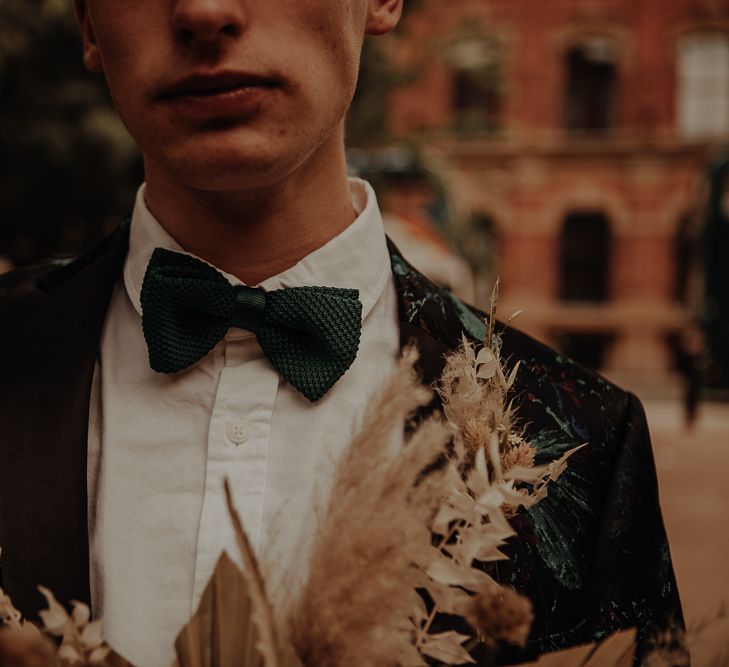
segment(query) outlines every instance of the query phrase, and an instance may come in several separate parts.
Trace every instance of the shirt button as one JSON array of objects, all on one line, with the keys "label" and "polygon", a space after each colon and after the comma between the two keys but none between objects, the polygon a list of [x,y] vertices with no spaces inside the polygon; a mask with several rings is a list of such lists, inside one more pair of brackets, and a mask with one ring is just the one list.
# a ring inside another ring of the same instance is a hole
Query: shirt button
[{"label": "shirt button", "polygon": [[236,445],[240,445],[246,441],[248,436],[248,423],[244,420],[233,421],[228,422],[226,429],[227,436],[232,443]]}]

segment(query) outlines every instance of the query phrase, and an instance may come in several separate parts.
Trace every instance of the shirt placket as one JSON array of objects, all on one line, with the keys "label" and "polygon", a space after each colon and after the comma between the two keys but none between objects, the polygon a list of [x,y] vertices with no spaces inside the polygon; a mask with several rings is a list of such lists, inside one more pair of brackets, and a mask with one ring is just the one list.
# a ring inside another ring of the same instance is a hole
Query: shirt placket
[{"label": "shirt placket", "polygon": [[265,495],[271,424],[279,381],[278,373],[272,368],[252,335],[234,329],[221,344],[224,362],[220,375],[209,427],[205,476],[205,487],[199,528],[192,607],[196,605],[223,549],[234,559],[238,560],[237,548],[225,501],[223,482],[228,479],[237,509],[254,548],[259,548]]}]

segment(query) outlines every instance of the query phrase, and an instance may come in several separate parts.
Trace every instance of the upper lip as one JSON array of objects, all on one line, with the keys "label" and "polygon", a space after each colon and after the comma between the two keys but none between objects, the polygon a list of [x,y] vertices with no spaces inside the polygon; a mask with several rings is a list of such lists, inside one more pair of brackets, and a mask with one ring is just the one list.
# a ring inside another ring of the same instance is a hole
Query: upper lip
[{"label": "upper lip", "polygon": [[272,87],[280,83],[275,77],[266,76],[238,71],[223,71],[210,73],[195,73],[162,90],[160,97],[166,99],[185,94],[198,94],[223,91],[245,86],[257,86]]}]

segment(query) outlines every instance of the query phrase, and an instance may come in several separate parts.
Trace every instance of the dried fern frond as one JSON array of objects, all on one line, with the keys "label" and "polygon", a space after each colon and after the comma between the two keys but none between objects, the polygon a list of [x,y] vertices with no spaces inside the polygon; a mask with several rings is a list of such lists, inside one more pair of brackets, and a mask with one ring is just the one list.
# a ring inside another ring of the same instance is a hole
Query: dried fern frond
[{"label": "dried fern frond", "polygon": [[21,614],[14,606],[10,598],[0,588],[0,665],[14,665],[21,667],[131,667],[130,663],[113,651],[103,639],[101,620],[90,621],[90,608],[84,603],[74,601],[71,614],[58,602],[51,591],[39,585],[39,590],[46,599],[48,608],[39,612],[44,632],[62,639],[58,650],[34,624],[22,620]]},{"label": "dried fern frond", "polygon": [[[49,589],[39,586],[39,590],[46,599],[49,608],[39,612],[45,631],[63,639],[57,653],[58,667],[72,667],[99,666],[111,664],[112,650],[104,640],[102,633],[103,628],[101,619],[90,621],[90,608],[84,603],[74,601],[72,613],[68,614]],[[124,664],[129,664],[121,659]]]}]

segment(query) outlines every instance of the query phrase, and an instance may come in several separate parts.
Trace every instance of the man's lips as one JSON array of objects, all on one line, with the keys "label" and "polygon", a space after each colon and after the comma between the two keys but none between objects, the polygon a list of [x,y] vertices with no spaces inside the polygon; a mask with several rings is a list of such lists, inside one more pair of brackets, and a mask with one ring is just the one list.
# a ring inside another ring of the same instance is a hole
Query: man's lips
[{"label": "man's lips", "polygon": [[227,71],[216,73],[199,73],[185,78],[163,90],[159,97],[161,101],[172,106],[177,117],[186,117],[196,121],[214,119],[250,119],[259,113],[274,92],[283,88],[285,84],[281,79],[242,72]]},{"label": "man's lips", "polygon": [[209,97],[228,93],[249,88],[262,88],[266,89],[280,87],[283,83],[275,78],[242,72],[226,71],[217,73],[200,73],[191,75],[164,89],[159,97],[164,100],[171,100],[182,97]]}]

